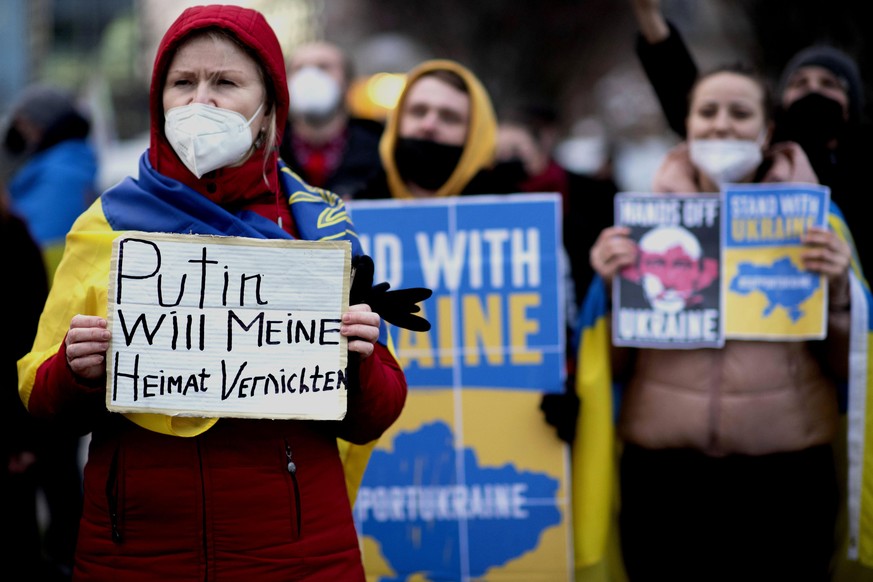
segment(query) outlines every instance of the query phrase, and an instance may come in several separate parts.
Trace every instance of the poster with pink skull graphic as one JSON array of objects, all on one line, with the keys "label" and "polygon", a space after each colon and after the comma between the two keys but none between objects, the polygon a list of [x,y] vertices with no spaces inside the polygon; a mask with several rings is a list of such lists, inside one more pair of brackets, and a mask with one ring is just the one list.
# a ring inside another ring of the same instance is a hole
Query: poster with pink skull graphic
[{"label": "poster with pink skull graphic", "polygon": [[671,195],[644,193],[619,193],[615,199],[615,224],[628,227],[636,249],[634,262],[621,270],[613,280],[613,343],[620,346],[677,349],[723,346],[725,338],[723,320],[723,296],[720,282],[721,260],[721,202],[718,194]]}]

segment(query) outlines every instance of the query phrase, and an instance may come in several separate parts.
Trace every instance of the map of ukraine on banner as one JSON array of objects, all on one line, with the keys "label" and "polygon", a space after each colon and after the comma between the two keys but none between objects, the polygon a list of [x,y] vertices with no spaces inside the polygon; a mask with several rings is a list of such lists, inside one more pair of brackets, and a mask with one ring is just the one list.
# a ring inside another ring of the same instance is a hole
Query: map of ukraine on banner
[{"label": "map of ukraine on banner", "polygon": [[375,581],[424,579],[465,580],[572,580],[571,522],[568,475],[568,449],[545,422],[538,406],[543,392],[562,392],[565,379],[565,301],[562,285],[560,211],[559,196],[550,194],[478,196],[413,201],[353,201],[348,205],[365,251],[373,257],[376,269],[374,282],[388,281],[392,288],[429,287],[435,294],[421,306],[433,329],[420,333],[389,327],[395,349],[407,376],[410,392],[404,412],[373,452],[355,504],[355,518],[360,532],[368,578]]}]

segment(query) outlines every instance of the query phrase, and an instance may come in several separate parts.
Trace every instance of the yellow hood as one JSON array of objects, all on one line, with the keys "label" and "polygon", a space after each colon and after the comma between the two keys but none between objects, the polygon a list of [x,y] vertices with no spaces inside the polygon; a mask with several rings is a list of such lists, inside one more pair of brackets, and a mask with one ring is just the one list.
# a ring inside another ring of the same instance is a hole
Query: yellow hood
[{"label": "yellow hood", "polygon": [[497,127],[496,116],[490,99],[483,85],[467,68],[453,61],[447,60],[430,60],[422,63],[410,71],[407,77],[406,85],[399,98],[394,112],[389,116],[379,147],[381,160],[386,173],[392,198],[411,198],[412,195],[398,172],[394,155],[398,137],[399,115],[410,86],[420,77],[437,70],[447,70],[457,74],[465,81],[471,101],[468,135],[459,163],[447,181],[435,193],[436,197],[459,195],[474,176],[480,171],[492,165],[495,159]]}]

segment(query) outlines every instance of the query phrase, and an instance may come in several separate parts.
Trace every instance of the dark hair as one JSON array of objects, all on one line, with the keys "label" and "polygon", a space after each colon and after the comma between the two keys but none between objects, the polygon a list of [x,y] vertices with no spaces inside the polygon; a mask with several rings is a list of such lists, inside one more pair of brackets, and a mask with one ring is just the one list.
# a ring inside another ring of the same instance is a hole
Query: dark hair
[{"label": "dark hair", "polygon": [[450,70],[444,69],[437,69],[425,73],[418,77],[419,80],[424,78],[433,77],[445,83],[466,94],[469,94],[469,89],[463,78],[458,74]]},{"label": "dark hair", "polygon": [[519,103],[503,108],[499,115],[500,122],[522,126],[531,132],[537,140],[541,140],[544,134],[550,129],[556,127],[559,122],[559,114],[553,105],[543,102],[536,101]]},{"label": "dark hair", "polygon": [[688,93],[687,98],[688,111],[691,112],[691,104],[693,96],[699,85],[702,81],[717,74],[724,73],[731,73],[746,77],[758,85],[762,93],[762,105],[765,122],[772,121],[773,107],[774,104],[772,91],[768,82],[757,70],[746,64],[742,63],[733,63],[718,66],[698,75],[698,76]]}]

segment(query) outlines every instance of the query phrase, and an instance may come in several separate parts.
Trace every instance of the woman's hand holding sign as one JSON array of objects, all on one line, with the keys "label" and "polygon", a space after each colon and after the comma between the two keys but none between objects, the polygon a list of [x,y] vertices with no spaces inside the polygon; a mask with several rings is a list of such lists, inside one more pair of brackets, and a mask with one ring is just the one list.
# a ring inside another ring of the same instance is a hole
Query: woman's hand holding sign
[{"label": "woman's hand holding sign", "polygon": [[65,339],[66,359],[67,363],[76,376],[88,380],[97,380],[103,377],[106,372],[105,361],[111,333],[107,328],[107,320],[98,316],[76,315],[71,320],[70,327]]},{"label": "woman's hand holding sign", "polygon": [[836,233],[826,228],[811,227],[802,235],[801,239],[805,246],[805,250],[801,257],[805,268],[810,271],[820,273],[828,278],[830,301],[831,308],[848,309],[850,302],[850,286],[848,273],[851,265],[851,249],[846,241],[842,240]]},{"label": "woman's hand holding sign", "polygon": [[340,333],[348,338],[348,351],[359,353],[363,359],[369,356],[374,352],[374,345],[379,336],[381,318],[378,313],[373,312],[368,304],[358,304],[349,306],[349,311],[343,314]]}]

